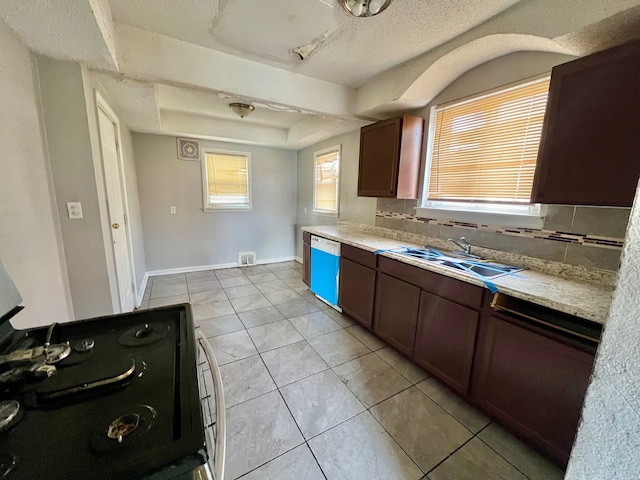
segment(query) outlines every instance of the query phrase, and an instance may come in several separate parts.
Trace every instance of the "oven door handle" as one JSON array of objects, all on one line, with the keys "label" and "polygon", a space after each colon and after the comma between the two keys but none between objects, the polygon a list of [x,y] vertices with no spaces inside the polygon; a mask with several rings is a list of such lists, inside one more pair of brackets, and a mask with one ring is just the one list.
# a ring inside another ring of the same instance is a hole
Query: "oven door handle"
[{"label": "oven door handle", "polygon": [[212,376],[215,393],[216,411],[216,433],[215,451],[213,456],[214,460],[214,480],[223,480],[224,476],[225,464],[226,436],[226,427],[225,406],[222,377],[219,367],[212,348],[210,344],[202,332],[198,330],[198,341],[204,352]]}]

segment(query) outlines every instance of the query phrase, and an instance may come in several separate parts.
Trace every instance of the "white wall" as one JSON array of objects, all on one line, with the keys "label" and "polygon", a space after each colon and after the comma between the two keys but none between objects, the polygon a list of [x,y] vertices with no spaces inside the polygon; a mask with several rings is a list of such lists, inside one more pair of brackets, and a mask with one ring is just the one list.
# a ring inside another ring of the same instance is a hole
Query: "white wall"
[{"label": "white wall", "polygon": [[596,359],[595,368],[587,393],[577,437],[571,455],[566,476],[567,480],[615,479],[628,480],[640,478],[640,297],[638,293],[640,286],[640,204],[638,200],[638,190],[630,218],[614,297]]},{"label": "white wall", "polygon": [[[107,269],[107,261],[102,233],[101,217],[90,133],[81,67],[76,63],[61,61],[42,56],[37,57],[44,123],[46,131],[49,155],[66,256],[67,267],[75,315],[79,319],[114,313]],[[84,218],[71,220],[67,215],[66,202],[81,202]]]},{"label": "white wall", "polygon": [[[257,251],[257,261],[294,257],[296,202],[296,151],[209,141],[200,141],[201,148],[214,148],[251,152],[252,198],[253,210],[249,212],[203,212],[201,162],[177,160],[176,137],[134,133],[133,139],[139,190],[147,271],[154,271],[236,263],[238,251]],[[171,205],[177,208],[177,214],[170,214]]]},{"label": "white wall", "polygon": [[[296,256],[302,258],[302,234],[299,227],[314,225],[330,225],[335,224],[337,220],[371,224],[375,222],[376,198],[357,197],[357,185],[359,161],[360,135],[360,128],[351,132],[328,139],[298,151],[297,155],[298,173],[296,247]],[[314,214],[313,206],[314,152],[330,147],[341,144],[340,191],[340,204],[338,217],[324,214]]]},{"label": "white wall", "polygon": [[23,298],[23,304],[27,307],[12,322],[16,328],[24,328],[71,320],[73,315],[55,204],[43,139],[37,101],[37,82],[30,52],[10,30],[0,23],[0,119],[0,198],[0,253]]}]

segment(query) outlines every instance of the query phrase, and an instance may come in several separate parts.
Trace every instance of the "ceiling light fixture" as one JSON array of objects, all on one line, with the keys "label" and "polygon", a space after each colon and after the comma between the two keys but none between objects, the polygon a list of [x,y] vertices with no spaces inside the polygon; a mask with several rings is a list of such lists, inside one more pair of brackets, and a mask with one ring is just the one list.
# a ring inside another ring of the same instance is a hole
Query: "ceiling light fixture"
[{"label": "ceiling light fixture", "polygon": [[256,109],[252,104],[239,103],[230,103],[229,106],[234,112],[242,118],[248,115]]},{"label": "ceiling light fixture", "polygon": [[346,11],[352,15],[358,17],[370,17],[378,14],[383,11],[391,4],[392,0],[339,0],[339,2]]}]

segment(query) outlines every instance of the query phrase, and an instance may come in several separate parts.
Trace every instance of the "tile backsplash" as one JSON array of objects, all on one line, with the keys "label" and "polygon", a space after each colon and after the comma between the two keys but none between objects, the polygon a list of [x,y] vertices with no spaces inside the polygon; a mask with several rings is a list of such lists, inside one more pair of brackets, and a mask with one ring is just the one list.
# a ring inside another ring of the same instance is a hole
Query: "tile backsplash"
[{"label": "tile backsplash", "polygon": [[574,265],[617,271],[630,212],[630,208],[616,208],[569,206],[548,206],[543,228],[539,229],[504,227],[492,225],[474,224],[417,217],[415,213],[416,200],[378,199],[375,226],[403,231],[441,239],[465,237],[472,245]]}]

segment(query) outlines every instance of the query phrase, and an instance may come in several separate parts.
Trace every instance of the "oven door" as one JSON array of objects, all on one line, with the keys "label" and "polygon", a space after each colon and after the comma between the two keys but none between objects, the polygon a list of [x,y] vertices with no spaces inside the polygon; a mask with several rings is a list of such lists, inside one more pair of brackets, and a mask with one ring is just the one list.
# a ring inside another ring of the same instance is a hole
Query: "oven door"
[{"label": "oven door", "polygon": [[196,329],[197,340],[199,345],[198,352],[198,380],[205,431],[205,436],[207,452],[209,458],[208,465],[204,465],[193,473],[194,480],[224,480],[226,437],[226,429],[225,406],[221,373],[211,346],[200,330]]}]

